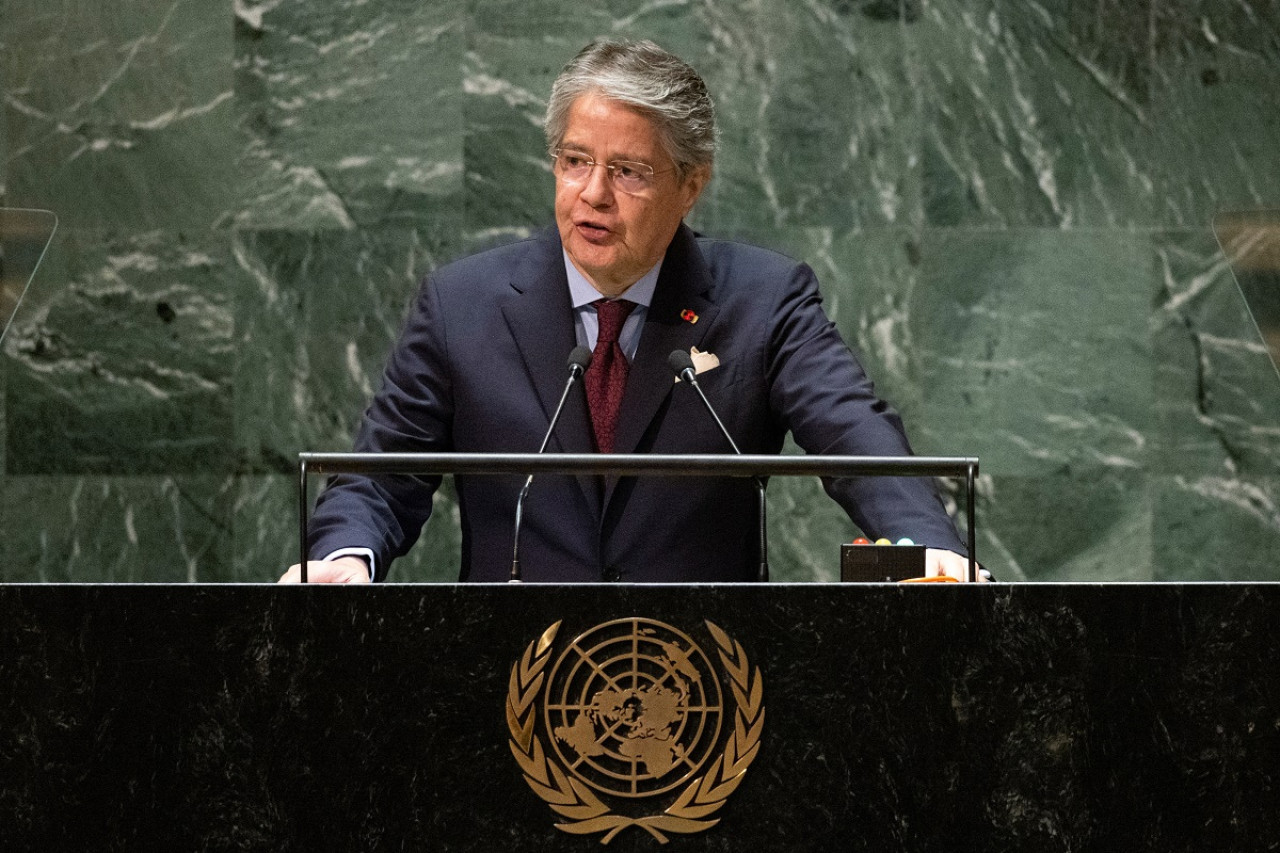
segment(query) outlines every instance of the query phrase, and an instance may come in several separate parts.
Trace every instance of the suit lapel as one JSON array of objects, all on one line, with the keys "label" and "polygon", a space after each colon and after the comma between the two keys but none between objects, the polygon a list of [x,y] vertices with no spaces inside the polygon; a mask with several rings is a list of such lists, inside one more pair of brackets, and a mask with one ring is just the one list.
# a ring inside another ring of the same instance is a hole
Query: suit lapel
[{"label": "suit lapel", "polygon": [[[567,356],[576,344],[573,314],[560,242],[554,230],[548,229],[535,240],[534,249],[513,272],[511,284],[516,294],[502,306],[502,312],[521,356],[526,371],[539,399],[546,422],[553,415],[567,378]],[[593,446],[584,394],[579,386],[570,394],[548,447],[548,452],[592,453]],[[599,513],[598,489],[592,477],[577,477],[589,507]]]},{"label": "suit lapel", "polygon": [[646,318],[637,353],[632,365],[620,409],[615,451],[621,453],[634,453],[663,402],[674,387],[674,377],[666,361],[673,350],[687,351],[702,341],[718,310],[711,300],[713,281],[690,230],[682,224],[665,257],[653,300]]}]

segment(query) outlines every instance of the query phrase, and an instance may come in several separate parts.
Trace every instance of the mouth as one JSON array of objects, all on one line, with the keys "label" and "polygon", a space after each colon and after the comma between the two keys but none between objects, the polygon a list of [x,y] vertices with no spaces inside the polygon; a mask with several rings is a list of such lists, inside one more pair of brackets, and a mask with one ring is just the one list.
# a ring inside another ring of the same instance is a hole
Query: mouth
[{"label": "mouth", "polygon": [[576,222],[574,227],[579,233],[583,237],[590,242],[595,243],[602,242],[608,238],[611,233],[610,229],[597,223],[589,221]]}]

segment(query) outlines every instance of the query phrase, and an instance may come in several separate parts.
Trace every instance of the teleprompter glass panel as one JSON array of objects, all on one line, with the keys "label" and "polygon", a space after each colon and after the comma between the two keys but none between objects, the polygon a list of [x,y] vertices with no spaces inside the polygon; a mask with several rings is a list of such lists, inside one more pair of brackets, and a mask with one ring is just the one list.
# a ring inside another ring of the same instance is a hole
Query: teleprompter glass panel
[{"label": "teleprompter glass panel", "polygon": [[0,208],[0,339],[4,335],[41,261],[57,227],[57,218],[51,211],[11,208]]},{"label": "teleprompter glass panel", "polygon": [[1280,210],[1221,213],[1214,218],[1214,231],[1243,297],[1276,369],[1280,374]]}]

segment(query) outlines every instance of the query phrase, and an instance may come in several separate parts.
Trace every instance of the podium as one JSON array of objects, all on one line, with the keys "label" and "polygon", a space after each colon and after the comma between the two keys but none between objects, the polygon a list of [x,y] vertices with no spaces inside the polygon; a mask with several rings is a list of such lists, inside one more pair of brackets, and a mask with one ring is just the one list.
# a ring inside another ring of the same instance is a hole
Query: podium
[{"label": "podium", "polygon": [[[1280,837],[1280,633],[1280,586],[1268,584],[559,586],[526,585],[387,585],[371,588],[244,586],[0,586],[0,807],[7,850],[68,849],[655,850],[664,846],[637,821],[666,811],[689,787],[684,779],[652,799],[611,796],[587,785],[622,828],[602,847],[605,831],[571,832],[587,819],[560,814],[528,781],[529,748],[514,746],[512,719],[529,720],[543,750],[537,764],[572,779],[588,747],[557,736],[555,714],[616,750],[628,725],[642,737],[664,734],[654,706],[635,714],[599,698],[609,688],[579,687],[577,711],[527,678],[543,659],[544,682],[608,668],[588,639],[605,628],[667,643],[661,655],[684,682],[686,734],[717,686],[725,712],[692,779],[709,774],[746,718],[752,759],[734,790],[703,802],[709,827],[662,831],[671,850],[728,851],[860,850],[1261,850]],[[693,659],[696,645],[715,675]]]}]

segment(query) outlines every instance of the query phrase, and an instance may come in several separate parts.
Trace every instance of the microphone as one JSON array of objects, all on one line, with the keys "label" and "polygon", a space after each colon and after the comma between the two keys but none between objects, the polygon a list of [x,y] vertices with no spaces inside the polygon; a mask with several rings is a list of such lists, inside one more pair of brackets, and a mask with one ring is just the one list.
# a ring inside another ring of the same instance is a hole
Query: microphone
[{"label": "microphone", "polygon": [[[736,455],[743,455],[724,425],[710,402],[696,380],[696,373],[691,354],[682,350],[673,350],[668,357],[668,364],[679,380],[690,385],[696,390],[704,405]],[[758,477],[753,477],[758,491],[759,521],[759,539],[760,561],[757,580],[766,583],[769,579],[767,555],[767,528],[765,483]]]},{"label": "microphone", "polygon": [[[584,346],[577,346],[570,353],[567,360],[569,374],[563,391],[538,451],[539,455],[544,452],[560,416],[571,388],[575,382],[583,376],[591,359],[592,351]],[[522,520],[522,507],[533,480],[533,474],[529,474],[519,494],[515,510],[512,565],[509,580],[512,584],[521,582],[521,573],[519,553],[519,537]]]}]

